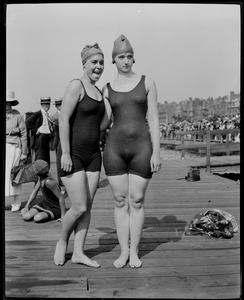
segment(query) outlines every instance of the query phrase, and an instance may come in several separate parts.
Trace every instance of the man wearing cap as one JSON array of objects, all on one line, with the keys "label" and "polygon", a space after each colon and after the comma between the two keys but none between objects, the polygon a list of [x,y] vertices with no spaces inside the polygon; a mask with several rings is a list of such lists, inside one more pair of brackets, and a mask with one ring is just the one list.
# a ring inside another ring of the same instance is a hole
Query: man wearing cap
[{"label": "man wearing cap", "polygon": [[41,159],[45,161],[50,165],[50,139],[53,133],[53,123],[47,111],[50,109],[51,97],[41,97],[40,102],[42,108],[38,111],[33,113],[26,121],[26,125],[30,132],[30,147],[35,151],[34,160]]}]

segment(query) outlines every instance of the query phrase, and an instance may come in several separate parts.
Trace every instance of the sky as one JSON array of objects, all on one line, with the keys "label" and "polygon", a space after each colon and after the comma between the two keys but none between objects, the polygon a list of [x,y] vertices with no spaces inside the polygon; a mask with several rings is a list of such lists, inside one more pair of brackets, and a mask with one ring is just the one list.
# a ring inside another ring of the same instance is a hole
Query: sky
[{"label": "sky", "polygon": [[[134,50],[135,63],[132,70],[138,74],[144,74],[155,81],[158,93],[158,102],[176,102],[189,99],[189,97],[206,99],[210,97],[229,95],[231,91],[240,93],[240,5],[234,4],[189,4],[141,3],[48,3],[46,4],[8,4],[6,8],[6,89],[13,91],[20,104],[16,107],[22,114],[28,111],[36,111],[40,109],[40,98],[44,96],[50,96],[52,101],[63,96],[65,90],[70,80],[81,77],[83,72],[80,54],[83,47],[87,44],[98,43],[104,53],[105,59],[104,71],[96,86],[100,88],[115,77],[117,73],[111,57],[114,41],[120,34],[124,34],[130,42]],[[51,105],[50,114],[55,113],[55,106]]]}]

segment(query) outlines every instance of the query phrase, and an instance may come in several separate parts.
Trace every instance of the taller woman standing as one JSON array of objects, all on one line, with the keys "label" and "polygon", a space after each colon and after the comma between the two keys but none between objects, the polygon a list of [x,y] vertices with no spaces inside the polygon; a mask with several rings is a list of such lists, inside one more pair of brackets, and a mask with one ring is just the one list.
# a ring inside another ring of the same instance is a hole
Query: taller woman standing
[{"label": "taller woman standing", "polygon": [[63,220],[61,237],[56,246],[54,257],[54,261],[56,265],[63,265],[65,262],[65,255],[70,235],[74,230],[74,248],[71,260],[74,263],[79,263],[94,267],[100,267],[97,262],[87,257],[84,253],[84,245],[90,222],[92,202],[97,189],[101,167],[101,156],[99,144],[100,128],[105,111],[104,101],[101,92],[95,85],[104,71],[104,55],[97,43],[93,45],[88,45],[81,51],[81,56],[83,67],[83,74],[81,78],[72,80],[64,93],[59,121],[59,126],[60,142],[57,152],[57,161],[58,173],[65,187],[71,202],[71,207],[66,213]]},{"label": "taller woman standing", "polygon": [[105,102],[109,116],[113,115],[113,125],[108,135],[104,151],[103,161],[106,174],[112,190],[115,201],[115,206],[114,215],[117,234],[121,250],[119,258],[114,261],[114,267],[120,268],[126,265],[128,259],[130,267],[135,268],[141,267],[142,263],[138,257],[139,247],[144,221],[144,199],[148,184],[153,172],[158,172],[161,166],[160,152],[159,123],[157,105],[157,92],[155,84],[153,80],[143,75],[138,75],[132,71],[134,61],[134,51],[129,41],[124,35],[120,35],[115,41],[112,53],[112,59],[117,68],[117,76],[112,82],[107,84],[103,90]]}]

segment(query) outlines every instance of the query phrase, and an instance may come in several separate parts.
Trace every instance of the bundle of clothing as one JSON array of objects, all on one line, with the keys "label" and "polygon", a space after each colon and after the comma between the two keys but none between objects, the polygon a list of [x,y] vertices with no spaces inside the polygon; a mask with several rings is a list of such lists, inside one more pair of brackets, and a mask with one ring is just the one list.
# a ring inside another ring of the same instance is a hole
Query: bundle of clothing
[{"label": "bundle of clothing", "polygon": [[223,238],[228,239],[233,237],[234,233],[238,232],[238,226],[235,217],[227,212],[221,210],[215,209],[211,209],[204,213],[200,213],[194,216],[193,220],[191,220],[189,227],[184,234],[189,235],[206,235],[217,238]]}]

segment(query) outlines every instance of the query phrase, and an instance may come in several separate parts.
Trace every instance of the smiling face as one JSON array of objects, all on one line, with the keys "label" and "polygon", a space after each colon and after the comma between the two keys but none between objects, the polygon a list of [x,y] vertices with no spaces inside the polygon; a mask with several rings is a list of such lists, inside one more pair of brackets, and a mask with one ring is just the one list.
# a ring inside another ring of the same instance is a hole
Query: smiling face
[{"label": "smiling face", "polygon": [[87,74],[88,77],[94,82],[98,81],[100,78],[104,70],[104,58],[102,54],[97,54],[92,56],[91,56],[86,62],[84,65],[84,69]]},{"label": "smiling face", "polygon": [[115,58],[115,62],[118,69],[118,71],[126,73],[130,72],[132,68],[134,60],[134,57],[132,53],[126,52],[128,53],[123,53],[116,56]]}]

